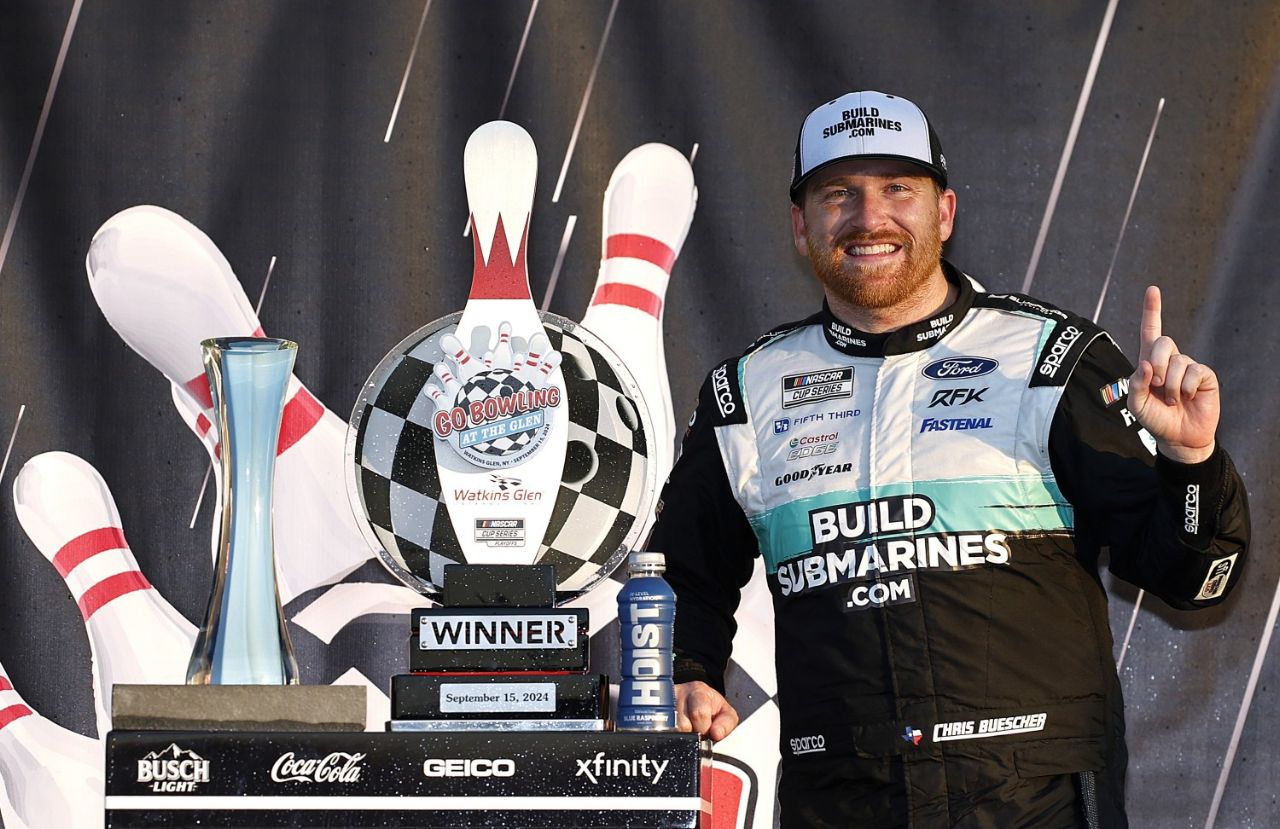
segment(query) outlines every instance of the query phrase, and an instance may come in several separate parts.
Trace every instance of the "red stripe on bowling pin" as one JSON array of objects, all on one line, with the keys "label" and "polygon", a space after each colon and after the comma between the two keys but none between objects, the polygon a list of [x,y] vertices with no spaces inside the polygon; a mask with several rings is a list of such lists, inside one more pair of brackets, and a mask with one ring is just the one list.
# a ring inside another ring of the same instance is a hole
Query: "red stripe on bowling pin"
[{"label": "red stripe on bowling pin", "polygon": [[496,222],[493,239],[487,261],[485,260],[474,216],[472,220],[472,234],[474,259],[473,280],[468,299],[502,299],[531,300],[526,263],[526,256],[529,222],[526,217],[516,257],[511,256],[503,221],[503,216],[499,215]]},{"label": "red stripe on bowling pin", "polygon": [[[280,433],[277,445],[277,455],[281,455],[309,433],[321,419],[324,413],[323,405],[304,387],[299,386],[298,390],[285,405],[282,416]],[[196,417],[196,426],[202,438],[212,427],[211,421],[202,413]],[[196,380],[185,385],[190,389]],[[215,453],[220,452],[220,443],[215,449]],[[207,394],[208,387],[206,382],[204,388]],[[195,379],[203,381],[203,377]]]},{"label": "red stripe on bowling pin", "polygon": [[30,708],[22,704],[16,704],[0,709],[0,729],[2,729],[14,721],[22,717],[30,715],[34,713]]},{"label": "red stripe on bowling pin", "polygon": [[660,318],[663,306],[663,299],[656,293],[632,284],[617,282],[610,282],[599,285],[591,302],[591,306],[604,305],[617,305],[629,307],[639,310],[656,318]]},{"label": "red stripe on bowling pin", "polygon": [[660,240],[640,234],[615,234],[607,237],[605,241],[605,259],[620,258],[632,258],[650,262],[670,275],[677,257],[676,251]]},{"label": "red stripe on bowling pin", "polygon": [[[129,549],[121,528],[107,527],[87,532],[66,543],[53,557],[52,562],[61,576],[66,579],[73,569],[91,557],[110,550]],[[139,570],[131,570],[112,575],[89,587],[77,600],[82,617],[86,621],[103,606],[122,595],[138,590],[146,590],[152,586]]]}]

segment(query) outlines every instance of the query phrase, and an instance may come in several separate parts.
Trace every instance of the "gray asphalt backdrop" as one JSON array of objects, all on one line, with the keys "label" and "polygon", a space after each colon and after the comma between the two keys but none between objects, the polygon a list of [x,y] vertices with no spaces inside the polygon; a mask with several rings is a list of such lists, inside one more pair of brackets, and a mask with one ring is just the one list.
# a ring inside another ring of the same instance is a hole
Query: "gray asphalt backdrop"
[{"label": "gray asphalt backdrop", "polygon": [[[549,309],[579,319],[593,289],[599,254],[601,196],[613,166],[634,145],[660,140],[692,155],[701,201],[667,296],[666,337],[676,411],[689,412],[704,371],[772,325],[811,314],[820,295],[790,246],[786,189],[796,128],[807,109],[854,87],[896,92],[918,101],[936,122],[959,196],[958,230],[947,256],[995,290],[1024,290],[1092,316],[1115,258],[1099,319],[1133,353],[1144,285],[1164,286],[1166,332],[1221,374],[1225,408],[1221,433],[1251,491],[1255,544],[1245,580],[1223,608],[1192,616],[1143,599],[1121,667],[1131,729],[1130,809],[1135,827],[1280,826],[1277,802],[1280,666],[1274,641],[1278,488],[1276,342],[1280,222],[1280,7],[1272,0],[1128,0],[1070,3],[677,2],[660,0],[433,0],[365,3],[1,0],[0,22],[0,449],[26,407],[0,487],[0,659],[29,704],[67,728],[94,734],[87,637],[65,585],[17,525],[9,492],[15,471],[32,455],[57,448],[88,458],[111,484],[143,572],[191,620],[201,617],[207,596],[209,498],[189,531],[206,457],[173,411],[166,382],[107,326],[88,289],[83,263],[90,236],[107,217],[133,203],[161,204],[187,217],[219,244],[254,299],[277,256],[261,315],[266,331],[301,343],[297,374],[328,407],[346,416],[367,373],[404,334],[463,305],[471,273],[460,153],[471,129],[502,114],[530,130],[542,157],[529,256],[535,299],[543,299],[567,222],[577,217]],[[1118,652],[1134,617],[1136,590],[1114,583],[1111,607]],[[346,647],[367,650],[357,625]]]}]

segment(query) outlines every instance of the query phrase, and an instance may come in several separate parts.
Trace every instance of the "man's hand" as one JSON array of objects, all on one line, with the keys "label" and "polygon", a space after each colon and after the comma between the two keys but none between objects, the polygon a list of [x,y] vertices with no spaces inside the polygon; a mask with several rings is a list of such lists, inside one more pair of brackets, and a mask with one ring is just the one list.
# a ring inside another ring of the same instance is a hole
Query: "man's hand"
[{"label": "man's hand", "polygon": [[695,731],[717,741],[724,739],[735,729],[739,721],[737,712],[720,693],[702,681],[692,681],[676,685],[677,730],[683,732]]},{"label": "man's hand", "polygon": [[1203,461],[1212,454],[1220,411],[1218,379],[1212,369],[1181,353],[1172,339],[1162,335],[1161,310],[1161,295],[1158,287],[1151,286],[1146,289],[1140,332],[1140,351],[1136,369],[1131,377],[1127,401],[1129,410],[1156,440],[1159,452],[1172,460],[1187,463]]}]

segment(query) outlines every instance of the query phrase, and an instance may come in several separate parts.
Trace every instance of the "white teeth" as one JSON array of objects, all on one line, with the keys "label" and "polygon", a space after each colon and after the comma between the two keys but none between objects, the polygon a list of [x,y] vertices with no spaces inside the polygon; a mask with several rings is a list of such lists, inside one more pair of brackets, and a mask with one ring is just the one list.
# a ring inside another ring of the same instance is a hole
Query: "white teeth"
[{"label": "white teeth", "polygon": [[883,244],[864,246],[853,246],[847,249],[850,255],[857,256],[873,255],[880,254],[891,253],[896,249],[896,245],[885,243]]}]

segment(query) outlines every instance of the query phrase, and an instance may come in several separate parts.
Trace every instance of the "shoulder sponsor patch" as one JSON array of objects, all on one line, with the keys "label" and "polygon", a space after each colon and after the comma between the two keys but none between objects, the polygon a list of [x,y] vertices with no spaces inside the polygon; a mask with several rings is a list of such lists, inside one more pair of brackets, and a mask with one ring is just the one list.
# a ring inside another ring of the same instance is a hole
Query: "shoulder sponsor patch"
[{"label": "shoulder sponsor patch", "polygon": [[1127,397],[1129,385],[1129,378],[1125,377],[1100,388],[1099,392],[1105,406],[1109,407],[1113,404]]},{"label": "shoulder sponsor patch", "polygon": [[1207,576],[1194,600],[1199,601],[1214,599],[1220,597],[1225,591],[1238,554],[1234,554],[1230,556],[1215,560],[1211,566]]},{"label": "shoulder sponsor patch", "polygon": [[804,373],[784,376],[781,382],[783,409],[819,402],[825,400],[851,397],[853,393],[854,367],[844,366]]}]

